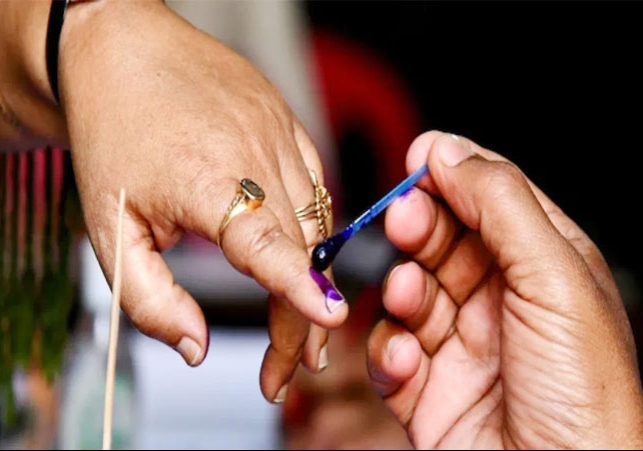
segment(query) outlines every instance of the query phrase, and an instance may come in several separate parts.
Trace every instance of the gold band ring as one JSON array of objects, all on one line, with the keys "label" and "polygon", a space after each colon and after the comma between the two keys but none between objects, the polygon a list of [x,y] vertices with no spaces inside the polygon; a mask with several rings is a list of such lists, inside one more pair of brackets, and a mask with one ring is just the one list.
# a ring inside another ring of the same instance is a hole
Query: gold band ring
[{"label": "gold band ring", "polygon": [[332,201],[331,197],[328,191],[324,186],[320,185],[315,172],[312,170],[309,171],[315,193],[315,197],[313,201],[306,206],[296,209],[295,213],[299,221],[302,222],[309,219],[316,219],[318,224],[318,228],[321,235],[324,239],[328,238],[328,230],[326,220],[331,213]]},{"label": "gold band ring", "polygon": [[230,205],[220,225],[217,239],[217,243],[221,248],[222,237],[225,229],[233,218],[244,211],[251,211],[261,206],[265,198],[265,193],[256,183],[247,178],[242,180],[239,184],[236,195]]}]

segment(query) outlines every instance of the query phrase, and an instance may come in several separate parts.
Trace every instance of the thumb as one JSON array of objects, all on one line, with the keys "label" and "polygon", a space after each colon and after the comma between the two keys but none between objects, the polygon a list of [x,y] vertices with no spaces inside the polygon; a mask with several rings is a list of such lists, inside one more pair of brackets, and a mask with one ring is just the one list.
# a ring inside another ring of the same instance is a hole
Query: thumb
[{"label": "thumb", "polygon": [[[507,161],[490,161],[473,152],[471,143],[465,139],[445,134],[434,141],[428,157],[430,172],[439,192],[455,215],[468,227],[479,232],[488,250],[495,258],[509,284],[515,289],[518,283],[529,291],[524,296],[540,293],[539,298],[545,297],[547,287],[570,286],[570,276],[574,277],[583,267],[581,258],[553,225],[531,188],[527,179],[517,166]],[[551,283],[562,277],[566,278],[566,284]],[[553,304],[559,293],[549,298]]]},{"label": "thumb", "polygon": [[[190,366],[198,366],[203,360],[207,352],[208,342],[208,333],[206,320],[199,305],[185,289],[175,282],[172,272],[157,247],[148,226],[126,212],[123,223],[123,241],[121,307],[135,327],[144,334],[160,341],[175,349]],[[110,286],[113,286],[115,254],[115,233],[97,233],[91,240],[97,257]],[[114,221],[105,221],[109,224]]]}]

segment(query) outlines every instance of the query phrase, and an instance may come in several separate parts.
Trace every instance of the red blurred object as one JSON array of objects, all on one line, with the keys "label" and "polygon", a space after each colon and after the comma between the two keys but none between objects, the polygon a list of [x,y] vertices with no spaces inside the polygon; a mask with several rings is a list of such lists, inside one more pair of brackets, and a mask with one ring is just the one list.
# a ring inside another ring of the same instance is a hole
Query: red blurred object
[{"label": "red blurred object", "polygon": [[420,120],[419,111],[404,81],[391,64],[365,46],[359,43],[326,30],[317,29],[312,32],[314,65],[317,69],[322,93],[335,141],[339,142],[347,131],[357,126],[369,139],[377,161],[378,185],[382,195],[406,177],[405,158],[408,147],[420,131]]}]

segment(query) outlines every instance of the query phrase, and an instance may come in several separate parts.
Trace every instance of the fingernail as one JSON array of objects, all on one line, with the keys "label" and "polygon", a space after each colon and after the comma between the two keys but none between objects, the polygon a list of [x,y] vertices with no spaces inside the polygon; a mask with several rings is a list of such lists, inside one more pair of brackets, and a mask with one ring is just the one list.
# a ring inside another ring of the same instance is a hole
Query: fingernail
[{"label": "fingernail", "polygon": [[195,341],[188,337],[183,337],[178,344],[175,349],[180,353],[188,365],[193,366],[197,364],[201,358],[202,352],[201,348]]},{"label": "fingernail", "polygon": [[402,262],[394,264],[385,276],[383,284],[382,291],[386,291],[386,288],[392,275],[396,272],[403,263],[404,262]]},{"label": "fingernail", "polygon": [[328,310],[331,314],[335,312],[345,301],[342,295],[337,292],[336,290],[332,290],[329,294],[326,295],[326,306]]},{"label": "fingernail", "polygon": [[278,391],[273,401],[274,403],[279,404],[283,403],[285,401],[288,389],[288,384],[286,384]]},{"label": "fingernail", "polygon": [[321,349],[319,354],[318,365],[318,371],[320,372],[325,369],[328,365],[329,364],[328,351],[328,346],[326,343]]},{"label": "fingernail", "polygon": [[439,156],[442,163],[449,167],[454,167],[456,166],[466,159],[472,156],[473,154],[469,149],[465,148],[459,138],[454,135],[451,135],[451,139],[442,141],[442,142],[439,148]]},{"label": "fingernail", "polygon": [[325,296],[325,303],[329,312],[332,313],[338,309],[345,301],[345,299],[325,275],[317,271],[313,268],[310,268],[310,275],[317,284],[322,292]]},{"label": "fingernail", "polygon": [[397,351],[401,348],[402,344],[408,339],[408,335],[398,334],[390,338],[387,345],[387,352],[389,360],[392,360]]}]

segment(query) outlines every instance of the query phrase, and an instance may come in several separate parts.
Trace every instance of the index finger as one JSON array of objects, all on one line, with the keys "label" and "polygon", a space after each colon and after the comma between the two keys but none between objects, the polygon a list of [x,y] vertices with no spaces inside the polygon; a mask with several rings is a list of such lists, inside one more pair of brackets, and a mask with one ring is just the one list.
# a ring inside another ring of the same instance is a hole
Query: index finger
[{"label": "index finger", "polygon": [[[347,317],[347,306],[343,301],[333,313],[326,308],[327,297],[343,298],[330,282],[325,286],[312,279],[310,258],[307,253],[303,235],[290,202],[284,191],[273,189],[266,195],[272,195],[274,200],[263,204],[255,210],[242,212],[231,219],[220,240],[221,248],[231,264],[241,272],[250,276],[270,292],[270,331],[271,345],[267,351],[261,373],[261,387],[265,397],[274,402],[282,402],[286,395],[287,385],[302,354],[302,350],[310,327],[307,319],[324,328],[338,327]],[[318,279],[322,274],[314,274]]]},{"label": "index finger", "polygon": [[[232,265],[238,270],[254,279],[273,295],[285,299],[304,316],[319,326],[326,328],[335,328],[341,325],[347,315],[347,309],[345,305],[330,313],[326,307],[326,297],[338,295],[339,291],[331,292],[332,287],[323,291],[311,275],[311,262],[303,244],[298,244],[284,230],[281,223],[273,209],[285,210],[291,205],[285,194],[280,202],[266,203],[254,210],[241,213],[232,219],[226,229],[221,241],[221,248]],[[294,211],[291,207],[289,212],[284,211],[278,217],[286,217],[290,214],[294,223],[298,227]],[[285,204],[286,208],[275,206],[280,203]]]},{"label": "index finger", "polygon": [[[517,168],[525,179],[534,195],[554,226],[584,258],[589,264],[589,268],[605,290],[613,294],[613,298],[617,289],[611,278],[608,266],[599,250],[586,233],[549,198],[524,172]],[[434,143],[443,133],[439,131],[430,131],[419,136],[410,147],[407,157],[407,169],[409,173],[427,161],[429,152]],[[482,156],[487,160],[511,163],[511,161],[503,156],[479,145],[475,142],[463,136],[457,136],[460,141],[474,152]],[[423,187],[432,194],[439,194],[434,182],[432,178],[424,182]]]}]

